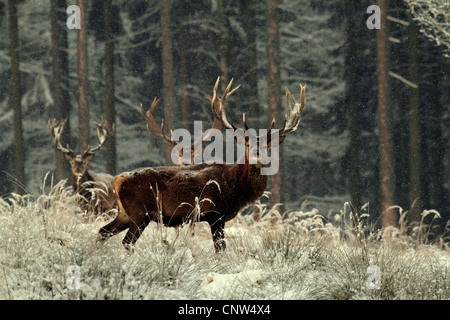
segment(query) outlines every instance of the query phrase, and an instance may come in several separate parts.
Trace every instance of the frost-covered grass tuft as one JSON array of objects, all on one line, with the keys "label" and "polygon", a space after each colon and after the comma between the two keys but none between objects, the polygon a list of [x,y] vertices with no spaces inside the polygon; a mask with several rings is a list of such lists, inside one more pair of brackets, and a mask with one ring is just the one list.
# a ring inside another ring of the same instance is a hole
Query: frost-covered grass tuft
[{"label": "frost-covered grass tuft", "polygon": [[[269,210],[258,202],[253,208],[257,215],[240,215],[226,225],[225,232],[227,250],[219,255],[214,252],[209,226],[204,223],[196,224],[194,237],[189,225],[174,229],[151,223],[137,243],[133,254],[127,254],[121,243],[124,234],[116,235],[100,246],[96,244],[97,231],[107,222],[101,219],[87,224],[76,206],[70,187],[61,182],[39,196],[12,196],[9,200],[0,199],[0,299],[450,299],[450,252],[431,245],[424,245],[410,239],[399,230],[391,230],[369,233],[360,225],[352,226],[351,221],[346,222],[346,207],[339,216],[325,217],[315,210],[305,212],[301,210],[281,213],[276,209]],[[380,289],[370,289],[367,283],[372,275],[367,267],[378,266],[380,273]],[[74,281],[73,265],[79,268],[79,282]]]}]

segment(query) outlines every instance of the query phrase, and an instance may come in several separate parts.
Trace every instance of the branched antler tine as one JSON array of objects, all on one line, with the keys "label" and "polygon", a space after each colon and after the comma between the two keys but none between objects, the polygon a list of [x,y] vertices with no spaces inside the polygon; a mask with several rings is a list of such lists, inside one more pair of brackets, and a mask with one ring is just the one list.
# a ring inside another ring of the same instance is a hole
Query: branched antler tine
[{"label": "branched antler tine", "polygon": [[275,122],[275,118],[273,118],[273,119],[270,126],[268,130],[269,133],[270,131],[271,130],[274,128],[276,120]]},{"label": "branched antler tine", "polygon": [[213,95],[211,99],[211,107],[213,114],[216,117],[214,118],[219,118],[219,116],[216,109],[215,104],[216,106],[217,94],[217,90],[219,82],[220,77],[218,77],[218,78],[213,89]]},{"label": "branched antler tine", "polygon": [[152,102],[151,106],[149,110],[150,114],[153,114],[153,112],[161,98],[158,98],[156,96]]},{"label": "branched antler tine", "polygon": [[101,119],[101,123],[94,122],[95,127],[96,125],[97,131],[97,135],[99,142],[99,144],[103,144],[105,139],[106,133],[107,135],[105,128],[105,122],[103,118]]},{"label": "branched antler tine", "polygon": [[221,122],[224,127],[228,129],[232,129],[236,130],[237,128],[235,125],[228,121],[228,120],[226,116],[226,109],[222,103],[219,106],[219,108],[220,114],[219,114]]},{"label": "branched antler tine", "polygon": [[61,140],[61,133],[62,133],[67,120],[66,118],[65,120],[61,121],[57,120],[53,120],[53,125],[49,119],[48,123],[48,127],[54,139],[54,144],[56,148],[62,152],[71,156],[75,156],[75,153],[70,149],[68,144],[67,143],[67,148],[64,148],[61,143],[60,138]]},{"label": "branched antler tine", "polygon": [[224,97],[226,98],[228,95],[228,93],[234,80],[234,78],[231,78],[231,79],[223,94],[223,98]]},{"label": "branched antler tine", "polygon": [[249,129],[247,124],[246,121],[245,117],[245,113],[243,113],[243,123],[246,131],[247,130]]},{"label": "branched antler tine", "polygon": [[147,129],[149,133],[156,137],[161,139],[165,142],[171,146],[174,146],[176,143],[169,137],[165,134],[163,130],[164,126],[164,119],[162,120],[161,125],[162,126],[158,126],[153,116],[154,109],[155,109],[157,105],[160,100],[160,98],[155,97],[153,101],[152,102],[150,109],[146,112],[144,110],[142,106],[142,104],[140,104],[140,111],[143,115],[146,120],[147,124]]},{"label": "branched antler tine", "polygon": [[94,148],[91,148],[89,144],[87,148],[83,155],[96,153],[103,145],[114,133],[115,129],[115,125],[113,124],[111,128],[110,127],[107,121],[102,118],[100,123],[94,122],[95,127],[96,125],[97,131],[97,135],[99,142],[98,146]]},{"label": "branched antler tine", "polygon": [[295,100],[293,96],[287,87],[286,88],[286,104],[288,111],[288,113],[289,114],[285,115],[285,120],[284,125],[283,127],[285,132],[289,132],[291,127],[292,127],[292,122],[295,122],[295,114],[293,114],[293,111],[290,106],[289,99],[290,99],[294,107],[294,110],[297,105],[298,105]]},{"label": "branched antler tine", "polygon": [[171,136],[172,136],[172,129],[169,131],[171,131],[171,135],[169,136],[167,136],[164,132],[164,120],[163,118],[161,125],[161,138],[168,144],[172,147],[176,145],[177,143],[176,141],[172,140]]},{"label": "branched antler tine", "polygon": [[[298,124],[299,124],[300,116],[304,109],[306,104],[305,87],[300,84],[301,92],[301,104],[297,103],[294,98],[290,91],[286,87],[286,101],[288,110],[288,114],[285,118],[285,122],[284,126],[282,130],[282,134],[297,130]],[[293,111],[290,107],[289,102],[289,98],[294,106]]]},{"label": "branched antler tine", "polygon": [[222,126],[228,129],[237,129],[232,123],[227,120],[226,113],[226,99],[237,90],[241,86],[238,86],[229,92],[233,82],[233,79],[231,79],[222,96],[223,97],[219,99],[217,96],[217,92],[218,86],[220,80],[220,76],[216,82],[213,91],[213,97],[211,100],[211,106],[215,119],[219,120]]},{"label": "branched antler tine", "polygon": [[53,125],[52,122],[49,118],[48,122],[48,126],[49,130],[52,134],[53,137],[53,129],[57,126],[58,122],[57,120],[53,120]]},{"label": "branched antler tine", "polygon": [[94,122],[94,124],[97,128],[97,134],[99,142],[102,144],[113,135],[115,130],[115,125],[113,124],[110,128],[110,126],[107,121],[102,118],[102,120],[100,124]]},{"label": "branched antler tine", "polygon": [[153,112],[156,106],[160,99],[157,99],[157,97],[155,97],[151,105],[150,109],[146,112],[144,110],[142,104],[140,104],[140,111],[146,120],[147,124],[147,128],[150,133],[155,136],[159,137],[161,133],[159,130],[159,126],[157,125],[155,120],[153,116]]},{"label": "branched antler tine", "polygon": [[217,111],[216,102],[219,102],[219,106],[223,98],[221,99],[219,99],[217,95],[217,91],[220,80],[220,76],[219,76],[216,81],[213,90],[213,96],[211,100],[211,107],[214,115],[218,115]]},{"label": "branched antler tine", "polygon": [[290,107],[289,98],[293,99],[291,100],[294,105],[295,105],[295,100],[294,100],[292,95],[288,88],[286,87],[285,86],[286,94],[286,104],[288,109],[288,113],[291,114],[292,111]]},{"label": "branched antler tine", "polygon": [[[220,80],[220,76],[219,75],[215,83],[214,87],[213,91],[214,89],[214,93],[218,92],[217,91]],[[217,95],[213,95],[215,96]]]},{"label": "branched antler tine", "polygon": [[231,96],[236,90],[240,88],[240,85],[239,85],[236,87],[227,94],[227,97]]},{"label": "branched antler tine", "polygon": [[298,112],[299,113],[301,114],[303,111],[305,107],[306,103],[306,97],[305,93],[306,85],[302,86],[300,83],[301,97],[301,104],[299,109]]}]

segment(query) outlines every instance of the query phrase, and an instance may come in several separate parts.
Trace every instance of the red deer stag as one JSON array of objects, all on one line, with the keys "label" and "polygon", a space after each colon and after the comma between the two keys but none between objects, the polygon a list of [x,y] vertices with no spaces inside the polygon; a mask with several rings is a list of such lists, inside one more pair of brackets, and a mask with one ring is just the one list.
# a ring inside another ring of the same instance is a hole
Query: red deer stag
[{"label": "red deer stag", "polygon": [[[168,226],[176,226],[194,218],[192,210],[199,198],[210,199],[203,202],[202,212],[197,214],[197,221],[206,221],[210,225],[215,251],[225,250],[224,231],[225,222],[234,218],[241,209],[257,200],[261,197],[267,186],[268,176],[261,174],[260,169],[265,166],[258,160],[255,165],[249,161],[250,153],[246,144],[244,164],[200,164],[181,167],[176,166],[149,168],[142,168],[121,174],[115,178],[113,186],[117,200],[119,212],[115,220],[106,225],[99,230],[98,242],[102,242],[121,231],[129,229],[122,242],[127,250],[136,242],[150,221],[161,222]],[[301,91],[301,104],[297,103],[290,92],[286,88],[286,98],[288,113],[285,119],[283,128],[279,130],[279,142],[283,141],[287,133],[293,131],[297,128],[300,116],[305,106],[305,88],[300,85]],[[225,105],[232,82],[230,82],[220,100],[217,96],[218,79],[215,85],[211,102],[214,115],[226,129],[237,129],[226,117],[225,110]],[[265,139],[270,148],[270,136],[255,137]],[[294,105],[294,111],[290,108],[289,98]],[[270,130],[275,125],[273,121]]]},{"label": "red deer stag", "polygon": [[66,123],[67,119],[63,121],[48,122],[48,126],[51,133],[54,138],[54,143],[57,149],[61,151],[69,162],[71,166],[71,184],[74,192],[77,196],[77,203],[86,217],[96,216],[102,214],[107,214],[118,206],[113,191],[113,176],[105,173],[95,173],[88,169],[90,161],[93,159],[96,153],[102,146],[114,133],[115,127],[110,128],[107,122],[102,120],[100,124],[94,122],[97,129],[97,133],[99,142],[98,146],[94,148],[90,147],[80,155],[76,155],[74,151],[70,149],[69,144],[65,149],[61,144],[60,139]]}]

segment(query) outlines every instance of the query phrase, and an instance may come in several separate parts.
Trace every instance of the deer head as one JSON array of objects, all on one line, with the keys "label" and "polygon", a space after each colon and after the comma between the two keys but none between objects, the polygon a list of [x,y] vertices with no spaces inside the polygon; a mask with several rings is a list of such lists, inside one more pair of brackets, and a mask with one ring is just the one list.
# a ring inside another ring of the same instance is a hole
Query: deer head
[{"label": "deer head", "polygon": [[284,123],[282,127],[275,129],[275,119],[273,119],[267,133],[263,135],[257,136],[256,131],[250,129],[246,122],[245,113],[243,115],[243,121],[244,129],[237,127],[227,119],[226,112],[226,98],[238,89],[239,86],[229,92],[233,79],[229,83],[221,99],[217,98],[217,90],[220,78],[218,78],[213,90],[213,96],[211,101],[212,107],[212,111],[216,120],[219,121],[224,128],[234,131],[234,136],[238,144],[244,145],[245,151],[245,157],[237,162],[247,165],[253,164],[262,169],[262,174],[266,175],[276,173],[278,166],[276,166],[275,171],[269,172],[265,167],[268,163],[268,150],[272,149],[276,149],[271,159],[278,161],[278,146],[284,141],[286,134],[296,130],[299,124],[300,116],[306,105],[305,86],[300,85],[301,103],[297,103],[290,91],[286,87],[286,104],[288,112],[285,116]]},{"label": "deer head", "polygon": [[88,146],[87,150],[77,155],[67,144],[66,148],[61,145],[61,135],[64,129],[67,119],[62,121],[54,120],[52,124],[50,120],[48,122],[48,127],[54,139],[54,144],[58,150],[62,152],[71,165],[72,185],[76,190],[79,182],[87,174],[90,162],[94,157],[96,153],[109,138],[114,134],[115,126],[110,127],[107,122],[102,119],[100,123],[93,122],[96,127],[99,143],[96,147],[92,148]]}]

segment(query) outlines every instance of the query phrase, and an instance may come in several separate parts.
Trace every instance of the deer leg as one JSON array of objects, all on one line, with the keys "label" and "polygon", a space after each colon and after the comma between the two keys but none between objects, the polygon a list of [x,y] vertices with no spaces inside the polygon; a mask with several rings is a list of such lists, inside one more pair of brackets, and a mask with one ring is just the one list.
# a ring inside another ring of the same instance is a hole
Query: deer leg
[{"label": "deer leg", "polygon": [[139,238],[146,227],[149,224],[150,220],[146,218],[143,222],[139,223],[139,224],[133,221],[130,222],[130,226],[129,229],[122,242],[126,250],[130,250],[131,248],[136,242]]},{"label": "deer leg", "polygon": [[119,233],[128,228],[130,224],[129,221],[125,221],[116,218],[116,219],[100,229],[98,235],[97,242],[101,243],[105,241],[109,238]]},{"label": "deer leg", "polygon": [[216,253],[223,251],[226,249],[226,244],[224,238],[224,225],[225,227],[224,217],[219,217],[216,219],[207,220],[207,221],[210,225],[211,230],[214,244],[214,246]]}]

